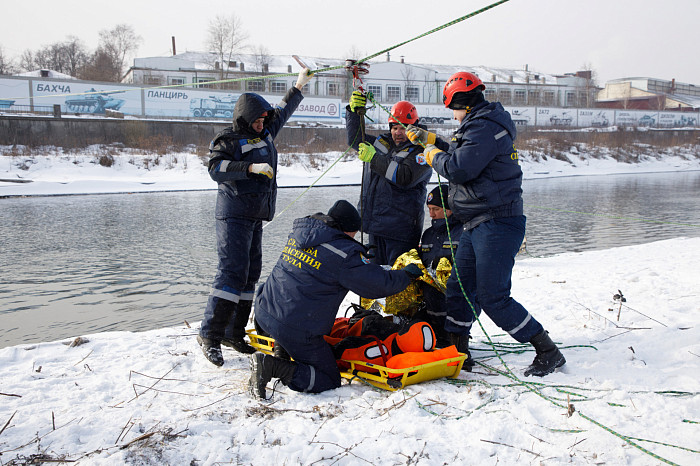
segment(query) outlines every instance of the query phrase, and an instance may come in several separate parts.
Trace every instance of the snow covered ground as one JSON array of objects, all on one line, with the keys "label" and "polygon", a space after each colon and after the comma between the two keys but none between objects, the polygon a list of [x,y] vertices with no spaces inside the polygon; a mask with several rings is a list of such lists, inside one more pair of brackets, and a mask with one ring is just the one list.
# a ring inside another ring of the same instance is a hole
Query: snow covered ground
[{"label": "snow covered ground", "polygon": [[[409,386],[397,392],[381,391],[357,381],[317,396],[294,392],[279,384],[271,402],[260,402],[247,396],[248,358],[225,349],[226,364],[218,369],[204,359],[195,340],[196,325],[137,333],[119,332],[82,335],[83,343],[72,347],[69,340],[0,349],[0,461],[4,464],[30,464],[30,460],[67,460],[89,465],[144,464],[266,464],[617,464],[654,465],[662,462],[690,465],[700,463],[700,301],[697,266],[700,261],[700,238],[681,238],[643,245],[519,261],[515,269],[513,294],[540,320],[561,345],[568,362],[561,371],[542,379],[523,378],[522,372],[533,357],[532,351],[516,352],[521,348],[483,317],[484,328],[502,353],[499,361],[481,330],[475,333],[472,345],[480,365],[471,373],[462,372],[457,380],[437,380]],[[625,304],[612,298],[620,290],[624,293]],[[507,367],[513,372],[509,377],[498,373]]]},{"label": "snow covered ground", "polygon": [[[663,463],[700,464],[700,296],[699,281],[700,238],[679,238],[637,246],[518,260],[513,279],[513,295],[542,322],[562,348],[568,362],[562,370],[543,379],[523,378],[522,372],[535,355],[528,347],[520,347],[483,317],[484,330],[496,345],[498,358],[483,331],[475,331],[472,345],[479,367],[453,381],[435,380],[390,393],[356,382],[319,395],[299,394],[279,385],[271,402],[260,402],[247,396],[248,358],[225,348],[226,365],[219,369],[205,361],[196,342],[197,323],[139,333],[113,332],[74,336],[82,339],[0,348],[0,465],[34,464],[64,460],[88,465],[145,464],[328,464],[620,464],[653,465]],[[100,166],[94,153],[60,154],[49,156],[0,156],[0,180],[0,196],[9,196],[203,189],[215,188],[198,156],[187,153],[165,155],[156,166],[151,155],[127,154],[116,157],[113,167]],[[533,163],[527,153],[520,153],[526,178],[553,176],[693,170],[700,169],[697,153],[654,157],[634,165],[617,163],[611,159],[586,159],[570,153],[573,164],[555,160]],[[283,186],[308,186],[341,154],[330,154],[320,171],[297,164],[280,168],[279,183]],[[352,160],[336,164],[318,184],[359,183],[360,164]],[[626,301],[613,298],[621,289]],[[350,294],[345,304],[358,299]]]}]

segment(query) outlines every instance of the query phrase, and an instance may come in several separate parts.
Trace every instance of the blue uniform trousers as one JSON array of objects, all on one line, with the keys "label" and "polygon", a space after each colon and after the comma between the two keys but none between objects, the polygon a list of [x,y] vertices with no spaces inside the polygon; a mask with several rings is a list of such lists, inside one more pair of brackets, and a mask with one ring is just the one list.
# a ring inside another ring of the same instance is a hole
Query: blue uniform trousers
[{"label": "blue uniform trousers", "polygon": [[[341,378],[335,357],[329,344],[320,336],[303,337],[297,334],[281,333],[276,335],[270,335],[275,339],[275,343],[282,346],[297,364],[291,381],[288,386],[291,390],[302,392],[318,393],[335,388],[341,387]],[[269,333],[262,322],[256,320],[256,327],[263,330],[265,334]]]},{"label": "blue uniform trousers", "polygon": [[[218,341],[225,337],[229,339],[244,337],[245,327],[250,311],[256,283],[260,277],[262,265],[262,221],[239,218],[216,219],[217,249],[219,260],[217,272],[201,325],[200,336]],[[238,310],[242,310],[241,315],[237,315]]]},{"label": "blue uniform trousers", "polygon": [[418,241],[413,242],[405,241],[387,237],[369,234],[369,244],[376,246],[376,249],[369,251],[375,256],[369,260],[373,263],[380,265],[393,265],[397,258],[402,254],[418,247]]},{"label": "blue uniform trousers", "polygon": [[535,335],[543,330],[542,325],[520,304],[510,296],[512,271],[516,256],[525,234],[525,216],[497,218],[481,223],[472,229],[463,231],[455,256],[456,266],[447,282],[446,301],[447,315],[445,329],[449,332],[459,335],[469,335],[472,325],[476,320],[471,306],[466,301],[457,279],[458,275],[469,300],[474,307],[477,315],[483,310],[493,322],[519,342],[528,342]]}]

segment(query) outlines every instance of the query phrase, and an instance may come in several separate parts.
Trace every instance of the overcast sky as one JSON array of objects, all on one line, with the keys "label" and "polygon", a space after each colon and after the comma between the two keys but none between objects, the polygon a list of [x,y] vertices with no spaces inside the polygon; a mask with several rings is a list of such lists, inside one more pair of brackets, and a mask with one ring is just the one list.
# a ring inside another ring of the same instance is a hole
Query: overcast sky
[{"label": "overcast sky", "polygon": [[[271,54],[294,54],[331,58],[348,58],[353,50],[369,56],[488,5],[497,0],[461,0],[457,1],[423,0],[307,0],[228,1],[138,0],[25,0],[21,2],[2,0],[3,24],[0,28],[0,44],[6,57],[17,59],[23,51],[62,41],[74,34],[92,51],[98,44],[98,31],[123,23],[130,24],[144,40],[136,55],[141,57],[171,54],[171,36],[175,36],[177,52],[205,50],[208,23],[218,14],[237,14],[250,37],[250,45],[264,45]],[[620,77],[653,77],[700,85],[699,33],[700,0],[511,0],[488,11],[391,51],[392,61],[403,55],[408,62],[459,65],[478,65],[508,68],[524,68],[545,73],[561,74],[587,68],[594,69],[599,84]]]}]

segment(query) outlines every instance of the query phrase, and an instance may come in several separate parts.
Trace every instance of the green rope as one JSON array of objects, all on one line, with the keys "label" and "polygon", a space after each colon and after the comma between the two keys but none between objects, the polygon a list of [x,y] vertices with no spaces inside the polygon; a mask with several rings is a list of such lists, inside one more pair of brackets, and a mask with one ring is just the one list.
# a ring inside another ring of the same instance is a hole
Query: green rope
[{"label": "green rope", "polygon": [[694,453],[700,453],[700,451],[676,445],[660,442],[641,438],[631,437],[627,437],[625,438],[641,441],[658,444],[660,445],[667,446],[687,451]]},{"label": "green rope", "polygon": [[[187,87],[229,83],[238,82],[296,76],[298,73],[284,73],[278,74],[217,80],[204,83],[189,83],[155,86],[146,88],[140,87],[128,88],[121,90],[107,91],[107,93],[124,92],[148,89],[162,89]],[[510,0],[501,0],[492,4],[451,21],[419,35],[411,39],[404,41],[357,61],[359,63],[364,62],[416,40],[466,20],[509,1]],[[96,94],[102,94],[106,92],[103,91],[94,91],[96,92],[56,94],[37,96],[33,96],[33,98],[56,97]],[[339,65],[310,71],[314,74],[336,70],[345,68],[345,65]],[[27,98],[25,97],[16,97],[15,99]]]},{"label": "green rope", "polygon": [[456,19],[430,30],[415,37],[378,52],[358,61],[359,62],[364,62],[411,42],[461,22],[509,1],[510,0],[501,0]]},{"label": "green rope", "polygon": [[268,223],[263,226],[263,229],[279,217],[290,208],[303,196],[322,178],[344,157],[351,148],[352,147],[348,147],[324,172],[320,175],[301,193],[290,203],[281,211],[272,218]]},{"label": "green rope", "polygon": [[[542,393],[534,383],[524,381],[514,374],[500,354],[504,351],[499,351],[496,344],[492,340],[482,323],[471,301],[468,297],[465,290],[457,267],[453,248],[451,248],[451,253],[453,261],[453,269],[461,291],[474,316],[476,321],[487,339],[495,354],[505,369],[505,371],[495,370],[499,373],[515,381],[521,386],[556,406],[568,410],[568,405],[561,404],[555,399]],[[665,463],[674,465],[676,464],[657,455],[651,451],[634,442],[631,437],[627,437],[602,424],[578,410],[575,412],[585,419],[624,441],[650,456]],[[391,112],[377,102],[369,95],[368,97],[377,105],[391,116],[393,116]],[[440,196],[443,209],[446,209],[447,202],[442,195],[442,190],[440,190]],[[449,224],[445,217],[448,236],[448,242],[452,243]],[[438,186],[442,185],[441,179],[438,173]],[[476,363],[488,368],[484,363],[475,360]],[[405,129],[407,127],[396,119],[397,122]],[[583,347],[588,345],[575,345]]]}]

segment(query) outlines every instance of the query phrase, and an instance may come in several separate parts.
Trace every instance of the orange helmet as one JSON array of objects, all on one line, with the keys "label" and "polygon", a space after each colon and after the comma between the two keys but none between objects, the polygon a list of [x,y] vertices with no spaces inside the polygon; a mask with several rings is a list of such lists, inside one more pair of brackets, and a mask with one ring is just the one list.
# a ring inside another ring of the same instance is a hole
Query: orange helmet
[{"label": "orange helmet", "polygon": [[391,109],[391,115],[389,118],[389,123],[401,123],[405,125],[414,124],[418,121],[418,116],[416,108],[410,101],[398,101]]},{"label": "orange helmet", "polygon": [[443,102],[445,107],[449,108],[455,93],[468,92],[477,89],[484,90],[485,86],[482,82],[479,77],[472,73],[468,72],[457,72],[450,77],[443,88]]}]

